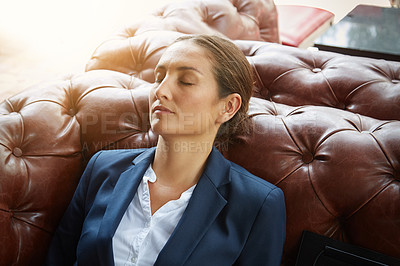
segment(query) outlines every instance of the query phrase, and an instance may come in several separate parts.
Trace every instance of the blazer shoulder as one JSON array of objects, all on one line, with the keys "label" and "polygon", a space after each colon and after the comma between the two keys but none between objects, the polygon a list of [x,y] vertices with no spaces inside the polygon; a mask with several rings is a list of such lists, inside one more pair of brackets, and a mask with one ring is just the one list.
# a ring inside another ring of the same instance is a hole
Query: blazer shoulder
[{"label": "blazer shoulder", "polygon": [[129,164],[137,157],[145,152],[149,150],[150,149],[122,149],[118,150],[103,150],[99,151],[95,154],[94,154],[92,158],[96,158],[95,160],[95,164],[100,165],[106,165],[108,166],[116,164],[123,164],[127,163]]},{"label": "blazer shoulder", "polygon": [[104,179],[111,176],[113,180],[135,163],[139,158],[148,157],[152,155],[152,149],[122,149],[120,150],[104,150],[100,151],[93,155],[88,164],[85,171],[91,176],[95,176],[98,182],[100,182],[102,178]]},{"label": "blazer shoulder", "polygon": [[[275,185],[251,173],[244,168],[230,161],[231,165],[231,181],[233,185],[241,188],[240,190],[247,194],[247,196],[252,196],[257,197],[261,200],[266,198],[272,193],[277,194],[283,197],[283,193],[281,189]],[[248,192],[251,191],[251,193]]]},{"label": "blazer shoulder", "polygon": [[152,149],[123,149],[119,150],[102,150],[93,155],[88,164],[81,178],[78,189],[83,189],[87,195],[96,195],[101,186],[105,183],[108,183],[114,186],[118,180],[121,174],[133,166],[135,160],[142,155],[146,155]]},{"label": "blazer shoulder", "polygon": [[247,170],[241,166],[237,164],[230,161],[231,165],[231,169],[235,175],[236,174],[238,177],[242,178],[251,183],[254,183],[254,185],[259,185],[266,188],[273,189],[277,188],[278,187],[269,182],[251,173]]},{"label": "blazer shoulder", "polygon": [[97,152],[94,156],[98,155],[100,157],[110,159],[119,160],[122,158],[132,158],[132,160],[137,156],[150,149],[146,148],[143,148],[141,149],[127,149],[107,150],[101,150]]}]

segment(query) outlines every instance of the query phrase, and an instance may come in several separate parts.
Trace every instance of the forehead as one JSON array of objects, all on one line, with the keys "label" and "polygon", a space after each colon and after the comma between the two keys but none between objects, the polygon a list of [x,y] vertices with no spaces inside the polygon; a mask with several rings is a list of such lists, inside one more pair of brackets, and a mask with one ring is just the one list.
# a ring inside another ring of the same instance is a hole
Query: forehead
[{"label": "forehead", "polygon": [[169,66],[173,66],[177,64],[180,65],[190,66],[194,66],[198,68],[211,68],[211,58],[209,55],[208,51],[204,48],[200,46],[189,40],[179,41],[179,42],[175,43],[168,47],[161,57],[158,65],[161,65],[165,67]]}]

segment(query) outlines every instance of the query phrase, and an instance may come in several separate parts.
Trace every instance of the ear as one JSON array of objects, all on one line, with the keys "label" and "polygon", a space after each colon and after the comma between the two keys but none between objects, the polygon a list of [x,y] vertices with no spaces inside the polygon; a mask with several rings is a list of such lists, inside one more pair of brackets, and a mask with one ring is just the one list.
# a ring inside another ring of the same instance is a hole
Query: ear
[{"label": "ear", "polygon": [[230,94],[221,100],[221,104],[219,116],[216,122],[222,124],[231,119],[241,107],[242,100],[240,95],[237,93],[234,93]]}]

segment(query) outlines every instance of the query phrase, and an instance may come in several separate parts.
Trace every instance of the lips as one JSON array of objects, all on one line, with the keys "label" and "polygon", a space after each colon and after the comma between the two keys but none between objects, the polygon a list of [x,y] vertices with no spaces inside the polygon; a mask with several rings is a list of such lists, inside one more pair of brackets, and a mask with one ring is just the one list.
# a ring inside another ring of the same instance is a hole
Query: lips
[{"label": "lips", "polygon": [[157,105],[152,109],[153,113],[158,114],[172,114],[175,112],[173,112],[169,109],[166,107],[162,105]]}]

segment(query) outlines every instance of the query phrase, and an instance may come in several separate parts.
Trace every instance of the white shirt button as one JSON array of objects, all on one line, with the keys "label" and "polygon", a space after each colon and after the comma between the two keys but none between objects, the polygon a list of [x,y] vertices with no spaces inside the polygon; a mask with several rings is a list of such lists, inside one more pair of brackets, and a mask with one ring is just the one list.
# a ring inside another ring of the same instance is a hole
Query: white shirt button
[{"label": "white shirt button", "polygon": [[138,257],[134,256],[131,258],[131,261],[134,265],[137,261],[137,258]]}]

